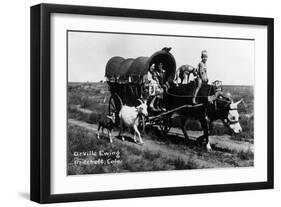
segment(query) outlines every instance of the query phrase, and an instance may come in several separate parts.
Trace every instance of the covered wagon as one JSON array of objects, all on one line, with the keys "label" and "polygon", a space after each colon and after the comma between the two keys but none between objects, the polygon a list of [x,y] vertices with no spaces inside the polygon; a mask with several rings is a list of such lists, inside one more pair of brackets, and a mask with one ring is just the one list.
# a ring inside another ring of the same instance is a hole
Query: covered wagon
[{"label": "covered wagon", "polygon": [[[173,81],[176,73],[176,62],[174,57],[170,52],[171,48],[165,48],[154,53],[149,57],[125,58],[117,56],[112,58],[107,62],[106,67],[105,74],[111,95],[108,108],[109,114],[113,114],[117,117],[122,105],[135,106],[139,104],[137,99],[143,99],[148,100],[148,110],[155,99],[156,95],[151,95],[150,91],[147,91],[147,82],[149,74],[155,74],[157,70],[162,71],[161,82],[158,75],[159,85],[163,90],[161,99],[164,110],[156,111],[148,111],[148,117],[139,119],[141,130],[145,130],[145,126],[150,125],[159,127],[164,136],[168,133],[173,125],[172,120],[178,116],[181,120],[181,127],[186,140],[189,140],[187,130],[188,119],[191,118],[199,120],[204,132],[199,141],[209,148],[209,133],[210,127],[209,122],[220,119],[227,127],[241,129],[239,122],[232,114],[238,115],[237,106],[241,101],[234,103],[232,99],[223,95],[222,86],[221,81],[216,81],[211,84],[206,83],[201,86],[197,96],[197,104],[194,105],[192,101],[197,84],[195,80],[187,84],[178,84]],[[118,126],[118,117],[116,123]]]},{"label": "covered wagon", "polygon": [[145,85],[146,79],[149,69],[153,64],[157,66],[161,64],[164,71],[163,76],[163,83],[170,79],[173,79],[175,74],[176,68],[176,62],[174,56],[170,52],[170,48],[163,48],[163,49],[154,53],[149,57],[142,56],[135,58],[125,58],[118,56],[113,57],[107,62],[105,70],[105,74],[111,95],[109,102],[109,110],[108,108],[110,114],[114,113],[118,113],[121,107],[120,98],[122,103],[130,106],[134,106],[138,104],[138,99],[141,98],[149,99],[148,94]]}]

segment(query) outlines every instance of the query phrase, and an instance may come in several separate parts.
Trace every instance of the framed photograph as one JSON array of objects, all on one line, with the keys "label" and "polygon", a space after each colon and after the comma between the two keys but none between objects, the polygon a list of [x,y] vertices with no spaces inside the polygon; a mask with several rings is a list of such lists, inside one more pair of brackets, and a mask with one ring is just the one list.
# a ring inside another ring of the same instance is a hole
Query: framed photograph
[{"label": "framed photograph", "polygon": [[273,189],[273,97],[274,93],[273,80],[273,19],[267,18],[217,15],[144,10],[45,4],[31,6],[31,200],[42,203],[127,198],[262,189]]}]

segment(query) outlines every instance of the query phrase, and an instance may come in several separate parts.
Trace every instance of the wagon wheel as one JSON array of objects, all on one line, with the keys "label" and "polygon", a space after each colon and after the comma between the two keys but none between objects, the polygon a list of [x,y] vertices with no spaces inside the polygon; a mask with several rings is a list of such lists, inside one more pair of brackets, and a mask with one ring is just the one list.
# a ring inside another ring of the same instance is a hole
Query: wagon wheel
[{"label": "wagon wheel", "polygon": [[108,114],[113,115],[114,113],[116,121],[116,126],[120,125],[119,124],[119,118],[118,114],[120,109],[119,109],[122,103],[117,103],[117,101],[120,102],[116,96],[117,95],[112,95],[109,100],[108,110]]},{"label": "wagon wheel", "polygon": [[140,94],[141,92],[140,97],[141,97],[145,99],[149,98],[148,97],[148,91],[145,85],[143,84],[142,83],[140,90]]},{"label": "wagon wheel", "polygon": [[139,117],[139,123],[138,128],[141,134],[142,132],[142,134],[145,133],[145,125],[146,127],[145,122],[145,118],[143,115]]},{"label": "wagon wheel", "polygon": [[111,96],[109,100],[108,110],[108,114],[110,115],[116,113],[117,111],[115,102],[113,96]]},{"label": "wagon wheel", "polygon": [[188,123],[187,120],[184,120],[182,123],[182,131],[184,135],[186,144],[190,144],[189,143],[190,140],[187,132],[187,128],[186,128]]},{"label": "wagon wheel", "polygon": [[164,118],[159,121],[159,125],[161,132],[163,136],[166,136],[170,130],[172,126],[172,121],[171,117],[162,117]]}]

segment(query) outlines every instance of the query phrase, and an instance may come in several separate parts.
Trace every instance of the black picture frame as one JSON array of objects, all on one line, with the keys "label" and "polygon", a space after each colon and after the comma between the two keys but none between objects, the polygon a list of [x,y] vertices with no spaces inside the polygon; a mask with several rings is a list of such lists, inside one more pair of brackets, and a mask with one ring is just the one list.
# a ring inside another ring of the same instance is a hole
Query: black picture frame
[{"label": "black picture frame", "polygon": [[[138,197],[157,196],[203,193],[265,189],[271,189],[274,185],[274,151],[273,143],[274,121],[274,108],[273,104],[274,96],[274,73],[273,69],[274,57],[274,20],[270,18],[202,14],[159,11],[96,7],[49,4],[40,4],[31,7],[31,34],[30,39],[31,55],[30,59],[31,65],[31,147],[30,158],[31,162],[30,187],[31,195],[30,199],[35,202],[44,203],[80,201],[128,198]],[[145,189],[98,192],[91,192],[68,194],[50,194],[50,172],[51,168],[50,157],[50,153],[51,145],[50,141],[51,117],[50,110],[51,104],[50,78],[51,80],[50,63],[50,25],[50,15],[53,13],[61,13],[121,17],[146,18],[168,20],[175,20],[201,22],[211,22],[254,25],[262,25],[267,26],[267,57],[268,61],[267,68],[268,81],[267,90],[268,95],[267,100],[267,115],[267,125],[268,129],[267,134],[267,181],[263,182],[257,182],[230,184],[177,187]]]}]

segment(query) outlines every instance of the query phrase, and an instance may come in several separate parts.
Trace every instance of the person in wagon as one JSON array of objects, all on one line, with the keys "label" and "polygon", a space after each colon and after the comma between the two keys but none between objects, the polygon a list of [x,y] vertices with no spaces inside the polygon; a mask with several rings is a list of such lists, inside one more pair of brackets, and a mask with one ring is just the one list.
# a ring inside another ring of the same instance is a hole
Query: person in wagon
[{"label": "person in wagon", "polygon": [[152,78],[152,74],[154,70],[155,66],[155,64],[152,64],[149,68],[147,74],[147,79],[149,82]]},{"label": "person in wagon", "polygon": [[149,69],[147,75],[147,81],[146,81],[149,88],[149,94],[150,96],[154,96],[156,95],[157,83],[157,79],[154,77],[156,77],[155,64],[152,64]]},{"label": "person in wagon", "polygon": [[160,89],[160,86],[158,78],[159,73],[155,70],[155,64],[152,64],[149,69],[147,75],[146,80],[148,88],[150,98],[151,96],[152,98],[152,100],[149,106],[153,111],[159,111],[160,109],[158,107],[158,100],[156,100],[160,97],[158,97]]},{"label": "person in wagon", "polygon": [[206,50],[203,50],[201,53],[201,60],[198,65],[197,71],[197,75],[196,80],[197,86],[194,93],[193,97],[192,102],[194,105],[197,104],[196,99],[199,91],[202,85],[203,82],[204,84],[208,83],[207,71],[207,67],[206,63],[208,58],[208,55]]},{"label": "person in wagon", "polygon": [[160,62],[158,67],[159,71],[159,79],[158,77],[160,85],[162,86],[164,83],[165,72],[166,72],[163,68],[163,64],[164,63]]}]

